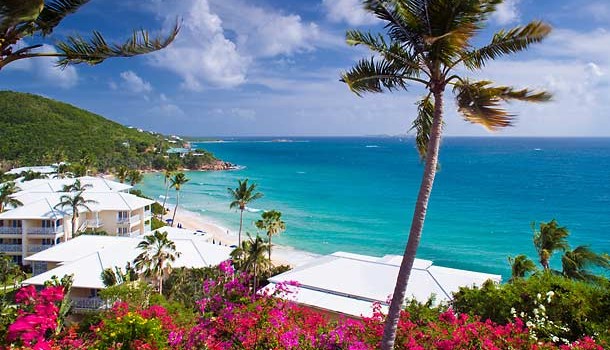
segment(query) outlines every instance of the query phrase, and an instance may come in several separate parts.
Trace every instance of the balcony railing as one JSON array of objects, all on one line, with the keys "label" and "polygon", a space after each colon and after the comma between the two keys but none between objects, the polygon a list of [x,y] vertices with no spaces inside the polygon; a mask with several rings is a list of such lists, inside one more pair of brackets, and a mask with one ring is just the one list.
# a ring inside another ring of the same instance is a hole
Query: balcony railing
[{"label": "balcony railing", "polygon": [[140,235],[140,230],[134,230],[136,231],[132,231],[130,234],[131,237],[135,237]]},{"label": "balcony railing", "polygon": [[6,253],[15,252],[21,252],[22,250],[22,245],[20,244],[0,244],[0,252]]},{"label": "balcony railing", "polygon": [[144,213],[144,217],[147,218],[152,216],[152,211],[150,210],[146,210]]},{"label": "balcony railing", "polygon": [[22,227],[0,227],[0,234],[22,234],[22,231],[23,233]]},{"label": "balcony railing", "polygon": [[40,252],[49,248],[53,247],[53,245],[28,245],[27,249],[29,253],[35,253]]},{"label": "balcony railing", "polygon": [[26,231],[30,234],[51,235],[55,235],[61,233],[64,231],[63,226],[60,226],[56,227],[29,227]]},{"label": "balcony railing", "polygon": [[140,220],[140,216],[138,215],[134,215],[130,217],[130,223],[133,224],[138,223]]},{"label": "balcony railing", "polygon": [[71,297],[73,309],[88,310],[98,310],[103,309],[107,307],[105,303],[101,299],[96,297],[91,298]]},{"label": "balcony railing", "polygon": [[86,223],[87,227],[90,228],[98,228],[102,226],[104,226],[103,225],[101,221],[97,219],[92,219],[94,220],[87,220]]}]

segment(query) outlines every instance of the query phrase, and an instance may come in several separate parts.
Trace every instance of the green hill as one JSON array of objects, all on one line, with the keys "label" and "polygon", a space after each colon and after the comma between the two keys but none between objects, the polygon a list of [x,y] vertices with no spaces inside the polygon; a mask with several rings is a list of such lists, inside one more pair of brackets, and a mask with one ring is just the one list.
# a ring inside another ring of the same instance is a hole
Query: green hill
[{"label": "green hill", "polygon": [[[80,162],[85,158],[94,166],[103,171],[123,165],[133,168],[164,168],[167,162],[164,151],[170,146],[161,135],[155,135],[129,128],[82,109],[61,102],[30,94],[7,91],[0,91],[0,160],[3,166],[46,164],[62,160],[73,162]],[[204,157],[206,162],[213,160],[213,156]],[[175,160],[182,164],[183,160]]]}]

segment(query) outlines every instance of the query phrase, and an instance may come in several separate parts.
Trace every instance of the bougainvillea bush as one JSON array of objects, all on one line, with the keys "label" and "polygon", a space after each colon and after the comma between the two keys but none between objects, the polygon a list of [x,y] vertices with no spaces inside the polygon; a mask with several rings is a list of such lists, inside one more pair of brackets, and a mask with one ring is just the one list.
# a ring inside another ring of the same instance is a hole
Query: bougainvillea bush
[{"label": "bougainvillea bush", "polygon": [[[326,315],[271,295],[259,295],[254,298],[249,290],[249,275],[236,273],[229,263],[222,263],[214,279],[208,279],[202,283],[203,297],[198,303],[199,313],[195,326],[176,325],[174,316],[161,306],[153,305],[144,309],[131,307],[120,301],[103,314],[97,322],[79,331],[77,326],[70,327],[59,335],[45,334],[40,338],[42,330],[37,327],[30,342],[10,340],[15,348],[32,349],[195,349],[221,350],[230,349],[276,349],[365,350],[378,348],[383,330],[383,315],[378,304],[373,317],[362,319],[330,318]],[[437,349],[441,350],[460,349],[604,349],[591,338],[584,338],[569,344],[560,345],[533,339],[526,324],[518,318],[513,322],[501,325],[447,309],[438,311],[437,316],[417,319],[406,311],[402,313],[398,327],[396,349]],[[47,329],[53,329],[53,312],[46,313],[50,319]],[[287,290],[280,288],[279,294]]]}]

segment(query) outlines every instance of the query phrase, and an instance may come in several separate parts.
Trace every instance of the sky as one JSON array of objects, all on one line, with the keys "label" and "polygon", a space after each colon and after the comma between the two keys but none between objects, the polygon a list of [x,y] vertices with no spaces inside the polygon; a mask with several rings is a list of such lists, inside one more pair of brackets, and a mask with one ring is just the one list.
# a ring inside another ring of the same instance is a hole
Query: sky
[{"label": "sky", "polygon": [[[10,65],[0,72],[0,89],[35,93],[82,107],[123,124],[169,134],[192,136],[212,136],[397,135],[407,133],[416,112],[415,103],[425,92],[415,85],[407,91],[355,96],[338,77],[360,59],[372,55],[365,49],[345,45],[345,31],[350,29],[378,32],[384,30],[380,21],[363,11],[359,0],[93,0],[60,25],[49,39],[29,38],[27,44],[44,43],[43,49],[52,51],[55,40],[77,33],[87,36],[94,30],[102,32],[109,41],[122,41],[135,29],[145,28],[153,33],[166,33],[179,20],[181,24],[180,35],[170,47],[154,54],[127,59],[113,59],[96,66],[78,65],[60,70],[51,58],[23,60]],[[549,38],[526,52],[508,56],[487,65],[483,71],[471,74],[476,78],[492,80],[500,84],[545,89],[553,93],[554,99],[551,103],[531,105],[514,103],[507,107],[519,117],[514,126],[492,134],[500,136],[610,136],[610,0],[505,0],[475,41],[480,44],[488,42],[494,32],[539,19],[552,24],[553,31]],[[482,127],[467,123],[456,113],[451,94],[447,93],[445,134],[453,136],[483,136],[490,134]]]}]

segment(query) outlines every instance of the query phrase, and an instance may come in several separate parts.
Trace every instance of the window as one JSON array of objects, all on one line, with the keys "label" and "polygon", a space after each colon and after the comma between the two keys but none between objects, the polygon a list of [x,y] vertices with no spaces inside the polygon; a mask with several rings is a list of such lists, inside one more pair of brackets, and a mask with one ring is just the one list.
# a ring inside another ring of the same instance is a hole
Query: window
[{"label": "window", "polygon": [[129,228],[127,227],[119,227],[117,233],[120,237],[121,236],[129,235]]},{"label": "window", "polygon": [[124,219],[128,219],[129,217],[129,212],[127,211],[119,211],[118,214],[118,219],[120,220]]},{"label": "window", "polygon": [[45,228],[51,228],[53,227],[52,222],[51,220],[42,220],[42,227]]},{"label": "window", "polygon": [[53,245],[54,240],[52,239],[43,239],[41,243],[43,245]]}]

